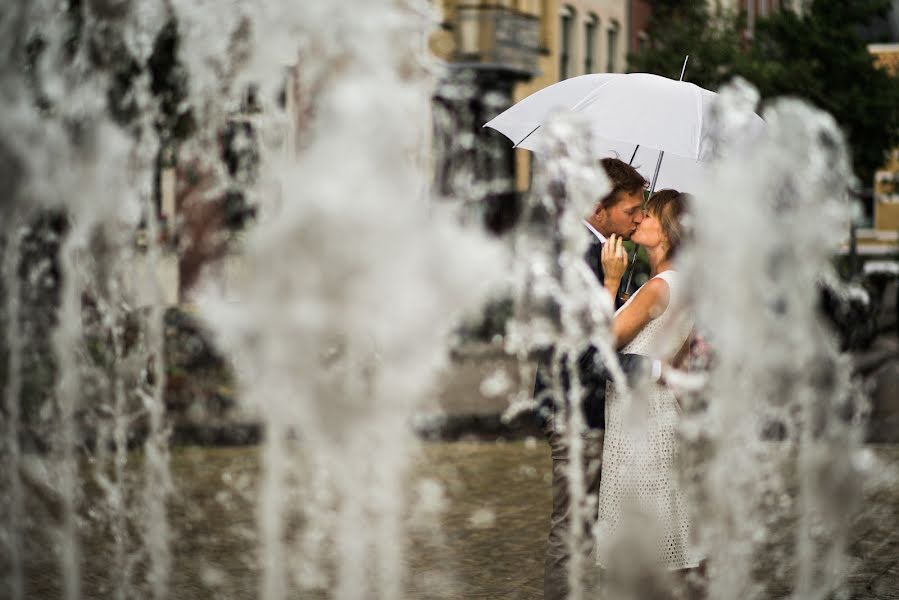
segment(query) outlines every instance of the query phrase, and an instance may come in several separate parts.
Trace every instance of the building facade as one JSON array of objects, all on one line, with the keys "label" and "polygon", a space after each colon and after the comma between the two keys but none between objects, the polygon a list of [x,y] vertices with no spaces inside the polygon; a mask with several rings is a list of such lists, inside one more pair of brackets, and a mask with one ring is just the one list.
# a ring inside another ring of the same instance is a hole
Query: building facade
[{"label": "building facade", "polygon": [[[875,174],[875,179],[873,187],[873,223],[875,231],[895,235],[899,228],[899,148],[894,148],[890,153],[886,162]],[[872,44],[867,47],[878,66],[888,72],[894,77],[899,77],[899,43],[888,43],[884,44]]]},{"label": "building facade", "polygon": [[[513,92],[513,100],[516,102],[549,85],[568,78],[591,73],[614,72],[625,72],[627,68],[627,54],[633,47],[632,18],[635,14],[634,5],[648,3],[629,0],[556,0],[542,3],[541,25],[543,48],[538,60],[538,75],[517,85]],[[515,151],[516,190],[521,193],[529,189],[532,169],[531,153],[520,149]],[[648,13],[640,11],[639,15],[648,21]]]},{"label": "building facade", "polygon": [[[477,181],[486,182],[485,211],[497,213],[497,229],[502,229],[503,216],[516,212],[513,206],[530,185],[531,159],[530,152],[512,149],[511,143],[495,131],[482,129],[482,125],[497,114],[536,91],[561,80],[589,73],[624,72],[627,68],[627,55],[637,41],[633,34],[632,20],[636,17],[645,29],[650,3],[646,0],[512,0],[485,2],[458,0],[435,1],[442,27],[430,40],[431,51],[446,65],[446,79],[439,87],[435,103],[435,165],[437,189],[453,196],[453,181],[467,181],[467,188],[478,190]],[[470,133],[477,142],[471,147],[459,147],[454,141]]]},{"label": "building facade", "polygon": [[546,52],[544,22],[546,2],[525,0],[492,2],[476,2],[457,0],[443,0],[435,3],[441,28],[430,39],[431,51],[444,67],[432,104],[433,121],[434,187],[437,197],[453,198],[470,205],[469,215],[483,219],[491,230],[500,231],[515,218],[518,199],[515,193],[515,162],[511,145],[499,133],[482,128],[483,124],[513,104],[517,85],[539,76],[539,57]]}]

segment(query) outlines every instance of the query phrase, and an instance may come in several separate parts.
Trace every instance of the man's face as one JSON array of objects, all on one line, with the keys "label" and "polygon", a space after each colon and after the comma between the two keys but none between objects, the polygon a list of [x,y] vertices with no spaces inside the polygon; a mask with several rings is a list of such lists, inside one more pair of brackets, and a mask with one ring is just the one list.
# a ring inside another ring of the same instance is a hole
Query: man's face
[{"label": "man's face", "polygon": [[600,226],[599,230],[605,235],[616,234],[626,239],[630,239],[642,219],[642,213],[643,193],[641,189],[636,192],[630,193],[624,191],[618,192],[617,201],[610,208],[599,208],[595,216]]}]

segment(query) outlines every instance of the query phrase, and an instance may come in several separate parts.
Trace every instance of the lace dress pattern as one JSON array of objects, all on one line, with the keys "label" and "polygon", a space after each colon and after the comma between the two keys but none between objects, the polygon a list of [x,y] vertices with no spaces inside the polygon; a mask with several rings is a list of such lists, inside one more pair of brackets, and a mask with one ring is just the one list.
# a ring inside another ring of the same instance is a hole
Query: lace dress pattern
[{"label": "lace dress pattern", "polygon": [[[631,396],[632,405],[621,396],[610,381],[606,390],[606,426],[599,500],[599,516],[597,524],[597,562],[604,567],[608,566],[609,558],[625,529],[633,533],[631,526],[621,528],[623,519],[634,518],[641,533],[650,533],[650,543],[658,553],[657,559],[669,569],[679,569],[697,566],[702,557],[691,543],[691,518],[684,494],[679,488],[675,469],[678,451],[677,432],[680,408],[674,394],[664,386],[654,383]],[[671,270],[656,275],[669,285],[669,302],[664,312],[648,323],[621,352],[639,354],[669,362],[685,342],[692,328],[692,320],[683,308],[683,290],[679,288],[678,274]],[[639,291],[620,310],[624,310]]]}]

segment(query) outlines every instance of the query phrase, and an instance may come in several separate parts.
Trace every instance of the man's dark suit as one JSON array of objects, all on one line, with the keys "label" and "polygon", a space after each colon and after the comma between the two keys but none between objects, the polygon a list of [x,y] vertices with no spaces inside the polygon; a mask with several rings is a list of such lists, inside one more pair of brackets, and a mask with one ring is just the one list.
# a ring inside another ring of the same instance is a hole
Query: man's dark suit
[{"label": "man's dark suit", "polygon": [[[544,596],[547,600],[562,600],[568,597],[568,539],[571,534],[568,471],[568,445],[565,436],[556,429],[555,419],[558,413],[558,405],[568,403],[567,397],[563,397],[558,404],[551,398],[542,399],[540,409],[544,417],[544,430],[551,448],[553,468],[553,507],[545,561]],[[590,344],[578,358],[578,373],[585,393],[582,406],[587,429],[582,436],[584,452],[582,456],[583,480],[588,498],[597,499],[600,481],[605,414],[605,388],[610,376],[604,364],[596,361],[597,349]],[[604,273],[600,258],[602,245],[599,239],[586,227],[585,231],[590,237],[590,243],[584,258],[602,286],[604,282]],[[650,362],[645,356],[617,354],[622,367],[632,381],[648,374]],[[552,388],[550,362],[553,358],[553,351],[549,349],[538,365],[534,394],[536,398]],[[592,552],[592,527],[595,522],[597,506],[589,502],[583,525],[585,565],[589,563]],[[567,392],[569,374],[562,368],[560,387]]]},{"label": "man's dark suit", "polygon": [[[585,392],[582,404],[585,423],[592,429],[605,429],[604,407],[606,382],[612,378],[604,362],[596,360],[597,349],[590,344],[580,355],[578,361],[579,378]],[[622,368],[631,383],[648,374],[650,367],[650,360],[642,355],[617,353],[617,357]],[[584,229],[591,239],[583,258],[597,278],[600,286],[604,286],[604,272],[601,262],[601,253],[602,243],[590,230]],[[538,366],[533,397],[538,397],[551,388],[550,363],[554,352],[545,352]],[[550,398],[541,402],[540,412],[545,417],[551,417],[559,405]],[[561,375],[563,389],[567,391],[569,374],[563,367]],[[621,304],[616,300],[616,309]],[[565,397],[561,402],[568,402]]]}]

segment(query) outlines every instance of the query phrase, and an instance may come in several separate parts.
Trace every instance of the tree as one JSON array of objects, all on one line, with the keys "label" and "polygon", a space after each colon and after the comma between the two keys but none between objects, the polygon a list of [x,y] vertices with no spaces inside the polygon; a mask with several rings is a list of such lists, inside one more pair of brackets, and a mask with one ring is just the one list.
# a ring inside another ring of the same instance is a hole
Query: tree
[{"label": "tree", "polygon": [[736,75],[735,68],[740,61],[742,21],[741,16],[718,9],[710,9],[708,3],[688,0],[659,0],[653,4],[653,11],[648,27],[648,39],[639,52],[628,56],[631,71],[652,73],[672,78],[679,78],[686,55],[691,56],[683,79],[709,89],[716,89]]},{"label": "tree", "polygon": [[863,182],[870,184],[875,170],[883,165],[887,152],[899,142],[899,80],[876,66],[860,35],[863,27],[890,10],[891,0],[814,0],[803,15],[786,10],[758,22],[755,42],[739,71],[756,84],[764,98],[786,95],[800,96],[832,114],[844,130],[851,148],[855,172]]},{"label": "tree", "polygon": [[630,57],[631,69],[678,77],[684,54],[692,55],[685,79],[714,90],[737,74],[757,85],[763,100],[786,95],[801,97],[832,114],[843,129],[850,144],[856,174],[864,182],[870,182],[876,169],[884,163],[886,153],[899,142],[899,80],[876,67],[861,37],[862,28],[889,11],[891,0],[813,0],[802,14],[786,9],[757,20],[753,40],[745,37],[742,16],[709,10],[706,3],[677,0],[659,0],[649,27],[649,42],[642,51]]}]

